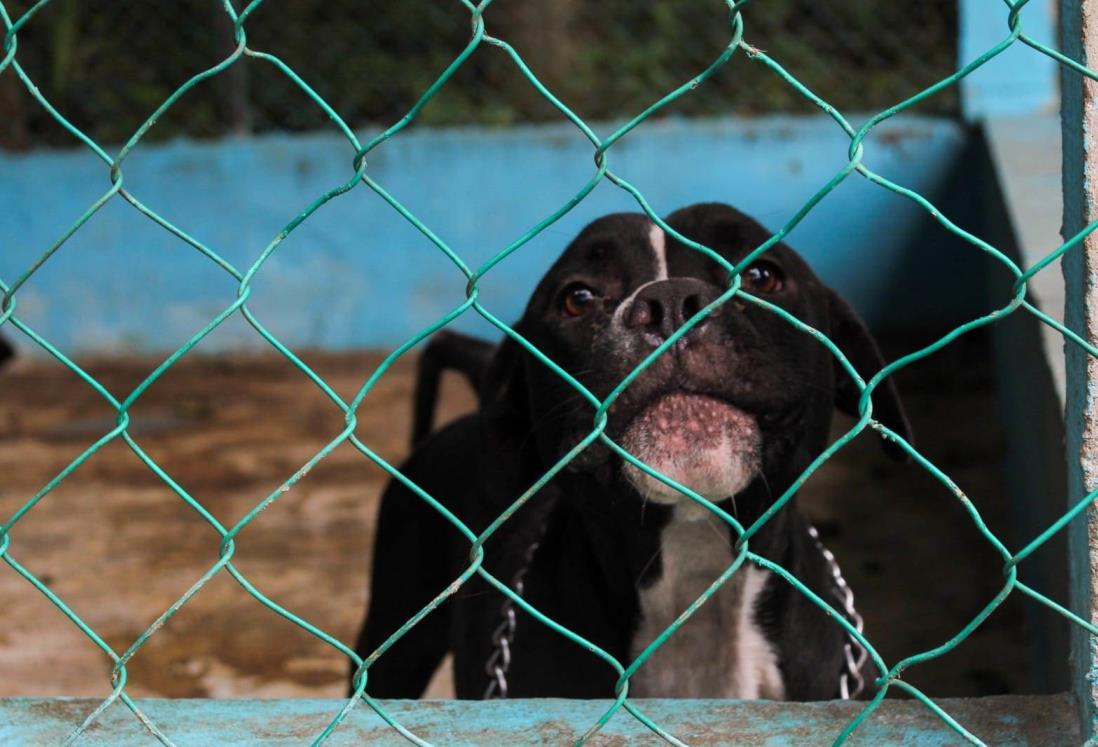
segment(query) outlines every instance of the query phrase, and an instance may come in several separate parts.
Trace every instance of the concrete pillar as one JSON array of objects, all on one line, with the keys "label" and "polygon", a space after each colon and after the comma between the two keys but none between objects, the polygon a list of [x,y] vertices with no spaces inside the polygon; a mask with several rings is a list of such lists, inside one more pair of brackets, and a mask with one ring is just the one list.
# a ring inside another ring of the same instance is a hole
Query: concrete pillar
[{"label": "concrete pillar", "polygon": [[[1098,217],[1098,153],[1093,143],[1098,130],[1098,111],[1095,100],[1098,84],[1061,66],[1063,151],[1064,236],[1070,238]],[[1098,402],[1094,397],[1098,378],[1098,362],[1075,344],[1067,343],[1065,350],[1067,370],[1066,422],[1069,505],[1073,505],[1098,487]],[[1098,234],[1091,234],[1082,245],[1067,253],[1062,262],[1066,287],[1065,319],[1067,326],[1091,342],[1098,341]],[[1098,624],[1098,507],[1092,506],[1068,526],[1072,609],[1083,618]],[[1077,700],[1083,738],[1089,742],[1098,734],[1098,666],[1095,638],[1075,625],[1072,634],[1073,689]],[[1066,55],[1098,70],[1098,0],[1060,0],[1061,48]]]}]

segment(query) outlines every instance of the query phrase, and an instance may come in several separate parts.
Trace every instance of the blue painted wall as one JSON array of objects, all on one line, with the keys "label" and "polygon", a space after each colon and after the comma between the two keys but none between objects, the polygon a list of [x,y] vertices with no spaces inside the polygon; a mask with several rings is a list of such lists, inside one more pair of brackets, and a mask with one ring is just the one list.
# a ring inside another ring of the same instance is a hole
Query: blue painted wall
[{"label": "blue painted wall", "polygon": [[[975,121],[987,117],[1048,115],[1058,110],[1059,94],[1057,83],[1059,67],[1056,61],[1017,41],[987,64],[980,67],[960,81],[962,112],[967,119]],[[961,65],[970,64],[1010,35],[1006,4],[984,0],[958,0],[958,60]],[[1056,48],[1056,3],[1051,0],[1036,0],[1026,3],[1019,16],[1022,31],[1030,38],[1040,43]]]},{"label": "blue painted wall", "polygon": [[[284,242],[256,278],[251,306],[274,333],[290,345],[331,348],[394,346],[462,300],[464,280],[438,250],[363,184],[317,211]],[[74,353],[167,350],[179,345],[235,298],[235,283],[215,265],[116,197],[70,240],[18,293],[20,317],[63,350]],[[591,146],[567,125],[499,129],[413,129],[372,152],[368,171],[473,265],[486,259],[572,196],[593,172]],[[336,135],[320,134],[141,146],[125,161],[125,184],[138,198],[242,268],[248,265],[295,214],[350,175],[353,149]],[[776,229],[845,163],[847,140],[829,118],[778,118],[648,122],[611,150],[611,167],[640,188],[656,209],[665,214],[694,201],[729,201]],[[922,268],[948,256],[948,241],[928,231],[922,209],[854,175],[818,206],[788,240],[873,323],[880,325],[942,323],[969,311],[965,293],[942,293],[922,311],[898,302],[893,289],[910,278],[913,255]],[[0,278],[10,283],[109,186],[107,169],[86,150],[0,154]],[[900,118],[877,127],[867,144],[865,162],[876,171],[932,197],[946,185],[969,139],[963,127],[949,120]],[[491,272],[482,285],[485,304],[504,319],[516,318],[539,276],[583,224],[606,212],[637,209],[629,195],[605,182],[570,214]],[[205,351],[263,343],[243,321],[234,318],[202,344]],[[464,328],[484,332],[487,324],[471,319]],[[961,282],[953,271],[944,275],[946,284]]]}]

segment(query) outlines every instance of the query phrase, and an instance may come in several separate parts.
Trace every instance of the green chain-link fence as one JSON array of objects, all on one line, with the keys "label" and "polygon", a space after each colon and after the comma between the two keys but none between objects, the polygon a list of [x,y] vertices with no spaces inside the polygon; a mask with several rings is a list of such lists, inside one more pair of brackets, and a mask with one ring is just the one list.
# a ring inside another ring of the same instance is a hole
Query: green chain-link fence
[{"label": "green chain-link fence", "polygon": [[[19,35],[51,1],[41,0],[17,18],[0,2],[0,15],[6,27],[0,75],[17,78],[47,115],[103,161],[110,187],[18,277],[1,280],[0,327],[21,333],[92,387],[117,413],[117,425],[83,452],[0,525],[0,554],[9,567],[26,579],[114,662],[111,694],[74,729],[70,741],[77,740],[115,701],[121,701],[162,744],[172,742],[127,693],[127,663],[154,634],[218,573],[228,573],[257,601],[341,652],[358,667],[355,693],[315,738],[322,743],[355,707],[364,702],[408,740],[424,745],[369,694],[369,666],[476,573],[538,621],[597,654],[619,675],[615,701],[576,741],[583,744],[623,708],[673,745],[682,743],[651,720],[629,697],[629,678],[690,614],[746,562],[770,570],[818,605],[864,647],[877,671],[877,693],[835,738],[838,744],[848,738],[894,688],[917,698],[967,741],[980,741],[933,700],[902,678],[906,669],[949,652],[975,631],[1010,593],[1021,592],[1096,635],[1098,628],[1018,580],[1018,565],[1080,513],[1098,496],[1092,493],[1020,549],[1009,549],[988,529],[966,495],[941,469],[873,418],[871,394],[887,375],[944,347],[959,336],[1014,313],[1030,313],[1094,356],[1098,350],[1026,301],[1027,281],[1081,242],[1098,224],[1092,224],[1029,268],[1022,268],[997,248],[955,225],[924,197],[871,171],[872,154],[863,147],[868,132],[885,120],[943,92],[1014,44],[1025,45],[1096,81],[1097,74],[1025,35],[1021,12],[1028,0],[1005,0],[1002,40],[968,65],[855,127],[837,108],[791,74],[772,56],[745,40],[755,6],[729,0],[713,9],[727,19],[727,44],[705,69],[651,104],[607,136],[600,136],[545,86],[510,42],[489,34],[490,0],[461,0],[472,28],[465,46],[398,122],[363,143],[337,111],[282,59],[249,46],[248,28],[265,12],[278,13],[255,0],[238,12],[228,0],[222,6],[236,46],[217,64],[191,78],[168,96],[113,156],[62,114],[41,92],[19,61]],[[857,423],[825,450],[755,523],[746,527],[702,497],[654,472],[605,435],[606,410],[638,374],[709,312],[734,297],[768,310],[825,346],[862,390]],[[820,465],[869,427],[897,443],[956,497],[987,541],[1002,557],[1004,580],[1000,592],[952,638],[928,650],[888,663],[845,616],[780,566],[751,551],[751,538]],[[739,538],[734,561],[681,618],[632,662],[619,661],[544,615],[482,567],[483,547],[492,534],[584,448],[598,440],[645,472],[675,488],[725,522]],[[397,358],[465,312],[479,314],[570,384],[595,410],[591,430],[582,441],[509,506],[483,533],[476,534],[355,435],[357,412],[364,397]],[[866,382],[827,337],[779,308],[741,290],[739,272],[784,237],[839,184],[854,174],[920,205],[946,229],[999,262],[1014,278],[1013,294],[995,310],[955,328],[936,342],[891,363]],[[456,580],[363,661],[350,647],[264,595],[233,563],[237,535],[335,448],[347,441],[442,514],[469,542],[469,565]],[[596,397],[480,303],[479,282],[485,274],[576,206],[603,180],[628,192],[652,220],[687,245],[720,263],[728,273],[727,290],[662,343],[603,400]],[[773,235],[734,266],[710,249],[676,233],[631,183],[611,169],[612,148],[640,124],[679,98],[691,95],[734,57],[779,81],[807,103],[825,112],[849,138],[848,162]],[[125,185],[124,162],[154,125],[198,85],[233,69],[245,56],[261,62],[296,86],[303,100],[331,120],[348,141],[348,178],[306,205],[246,268],[236,266],[144,204]],[[591,143],[594,162],[589,180],[568,201],[475,269],[370,175],[369,153],[408,126],[473,55],[491,47],[503,53],[543,100],[571,122]],[[466,284],[466,300],[390,353],[350,400],[341,399],[325,381],[264,327],[248,306],[252,282],[287,236],[321,207],[363,184],[383,199],[432,242],[455,268],[455,281]],[[149,456],[128,430],[131,407],[155,381],[225,320],[236,313],[319,388],[345,416],[345,429],[235,524],[226,527]],[[21,519],[84,462],[112,440],[122,440],[153,473],[220,535],[219,559],[122,652],[114,650],[75,611],[18,560],[18,525]],[[212,261],[239,284],[236,298],[150,373],[127,397],[119,399],[19,317],[19,290],[107,201],[120,199]]]}]

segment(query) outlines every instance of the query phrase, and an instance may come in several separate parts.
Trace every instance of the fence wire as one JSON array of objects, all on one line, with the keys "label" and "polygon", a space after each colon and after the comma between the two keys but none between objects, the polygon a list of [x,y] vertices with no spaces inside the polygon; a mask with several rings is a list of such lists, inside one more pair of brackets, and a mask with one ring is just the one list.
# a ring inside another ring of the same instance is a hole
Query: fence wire
[{"label": "fence wire", "polygon": [[[1029,0],[1004,0],[1004,38],[966,66],[855,127],[837,108],[787,71],[777,59],[746,41],[752,11],[745,1],[726,0],[717,10],[728,15],[725,48],[703,69],[604,138],[546,87],[511,43],[488,32],[490,0],[461,0],[472,28],[464,47],[397,123],[362,143],[338,112],[282,59],[248,45],[248,24],[262,12],[263,0],[255,0],[238,12],[228,0],[222,5],[233,40],[233,50],[217,64],[193,76],[166,98],[113,156],[67,118],[41,92],[19,61],[18,36],[51,1],[41,0],[15,19],[0,1],[0,15],[6,28],[0,75],[15,76],[49,117],[103,161],[110,186],[19,277],[1,281],[0,327],[14,328],[82,379],[117,412],[117,424],[72,461],[0,526],[0,557],[50,601],[112,661],[111,692],[73,731],[68,742],[76,741],[118,700],[163,744],[173,744],[127,693],[127,663],[168,620],[217,574],[227,573],[260,603],[339,651],[357,666],[354,693],[314,740],[323,743],[354,708],[363,702],[410,742],[427,745],[369,694],[369,666],[474,575],[480,576],[544,625],[600,656],[618,675],[615,700],[575,743],[584,744],[619,711],[626,711],[672,745],[683,743],[649,718],[629,697],[629,678],[689,615],[684,615],[632,662],[621,662],[543,614],[483,568],[484,546],[496,530],[582,450],[597,440],[646,473],[683,493],[727,524],[738,536],[735,560],[689,609],[691,613],[747,562],[769,570],[812,601],[863,645],[876,669],[877,693],[834,739],[842,744],[895,688],[912,695],[970,743],[982,742],[933,700],[903,678],[905,670],[948,653],[973,633],[1010,594],[1019,591],[1096,635],[1097,628],[1018,579],[1018,565],[1098,498],[1093,491],[1022,548],[1011,551],[990,531],[959,485],[915,448],[873,418],[871,394],[888,375],[941,349],[959,336],[1015,313],[1029,313],[1096,357],[1098,349],[1027,302],[1027,281],[1081,242],[1098,224],[1093,223],[1025,270],[998,249],[954,224],[923,196],[872,171],[863,144],[869,132],[885,120],[945,91],[1014,44],[1023,44],[1096,81],[1098,74],[1024,34],[1021,12]],[[639,373],[716,307],[734,298],[762,307],[826,347],[861,390],[858,422],[826,449],[756,522],[746,527],[701,496],[654,471],[605,435],[607,409]],[[954,636],[932,648],[889,664],[841,612],[816,595],[784,568],[751,551],[751,538],[824,462],[868,428],[893,441],[950,491],[1003,561],[1003,585],[993,599]],[[355,436],[357,412],[364,397],[397,358],[465,312],[480,315],[566,381],[596,410],[591,429],[583,440],[510,505],[484,532],[477,534]],[[739,272],[790,232],[826,196],[852,174],[919,204],[943,227],[999,262],[1014,278],[1012,294],[998,308],[953,329],[932,344],[894,361],[866,382],[827,336],[773,305],[741,290]],[[233,563],[237,535],[340,444],[348,442],[443,515],[469,542],[469,565],[458,578],[363,661],[348,645],[267,597]],[[728,273],[727,290],[660,345],[605,398],[599,399],[480,303],[479,282],[493,268],[572,209],[604,179],[627,192],[656,224],[679,240],[721,264]],[[775,233],[734,266],[712,250],[676,233],[626,178],[610,169],[612,147],[653,114],[699,88],[735,56],[779,79],[810,105],[826,113],[849,138],[848,161]],[[286,79],[341,132],[348,142],[348,179],[315,198],[278,233],[249,266],[238,267],[145,204],[125,187],[124,162],[153,126],[197,86],[240,65],[245,57],[261,62]],[[594,164],[590,178],[568,201],[475,269],[369,174],[369,153],[408,126],[473,55],[489,46],[503,52],[538,94],[591,142]],[[392,351],[347,402],[271,333],[248,307],[252,282],[285,238],[325,204],[363,185],[378,195],[429,239],[465,279],[466,300]],[[129,431],[131,407],[155,381],[224,321],[237,313],[344,412],[345,428],[234,525],[225,526],[150,457]],[[219,534],[218,560],[124,650],[116,652],[65,601],[17,560],[16,526],[25,515],[108,442],[121,439],[159,479]],[[121,199],[217,265],[238,283],[237,296],[121,400],[25,322],[18,313],[18,292],[106,202]]]}]

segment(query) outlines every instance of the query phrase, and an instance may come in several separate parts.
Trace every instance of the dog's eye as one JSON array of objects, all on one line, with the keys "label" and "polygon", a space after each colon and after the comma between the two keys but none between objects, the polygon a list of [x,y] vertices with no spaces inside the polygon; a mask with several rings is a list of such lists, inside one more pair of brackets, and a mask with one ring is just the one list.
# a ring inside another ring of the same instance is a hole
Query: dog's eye
[{"label": "dog's eye", "polygon": [[592,309],[598,297],[591,288],[581,283],[573,283],[564,289],[561,299],[561,309],[567,315],[573,317],[580,317]]},{"label": "dog's eye", "polygon": [[773,263],[766,261],[757,261],[748,267],[741,275],[744,288],[753,293],[770,294],[781,290],[784,284],[784,277],[780,268]]}]

